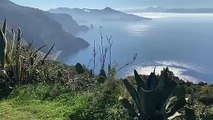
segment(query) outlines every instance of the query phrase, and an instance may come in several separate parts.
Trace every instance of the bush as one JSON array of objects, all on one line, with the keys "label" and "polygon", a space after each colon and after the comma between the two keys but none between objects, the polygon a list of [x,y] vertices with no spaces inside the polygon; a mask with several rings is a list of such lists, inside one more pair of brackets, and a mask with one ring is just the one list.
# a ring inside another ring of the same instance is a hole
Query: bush
[{"label": "bush", "polygon": [[78,62],[75,66],[75,68],[78,74],[81,74],[85,72],[85,70],[81,64],[79,63]]}]

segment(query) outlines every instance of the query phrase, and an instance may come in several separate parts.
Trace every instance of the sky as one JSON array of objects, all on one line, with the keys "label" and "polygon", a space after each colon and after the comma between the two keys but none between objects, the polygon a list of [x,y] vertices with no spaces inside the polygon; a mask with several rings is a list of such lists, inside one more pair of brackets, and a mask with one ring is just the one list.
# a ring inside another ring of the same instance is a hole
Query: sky
[{"label": "sky", "polygon": [[51,8],[63,7],[76,8],[96,8],[101,9],[99,8],[110,7],[120,9],[136,9],[143,8],[151,6],[158,6],[168,8],[213,8],[213,0],[10,0],[13,1],[15,3],[20,4],[18,5],[28,6],[41,9],[43,10],[47,10]]}]

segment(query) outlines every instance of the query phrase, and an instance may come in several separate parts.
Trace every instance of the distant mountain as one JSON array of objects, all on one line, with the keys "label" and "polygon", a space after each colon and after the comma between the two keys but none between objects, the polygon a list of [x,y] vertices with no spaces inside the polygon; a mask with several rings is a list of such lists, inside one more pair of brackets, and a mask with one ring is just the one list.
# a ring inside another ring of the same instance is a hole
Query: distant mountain
[{"label": "distant mountain", "polygon": [[153,6],[149,7],[141,9],[134,9],[124,10],[129,13],[140,12],[163,12],[166,10],[164,8],[157,6]]},{"label": "distant mountain", "polygon": [[203,8],[189,9],[184,9],[178,8],[180,9],[166,9],[165,12],[176,13],[213,13],[213,8]]},{"label": "distant mountain", "polygon": [[89,30],[89,27],[88,27],[84,25],[79,25],[70,15],[61,13],[52,13],[51,15],[53,19],[60,23],[65,31],[74,35],[80,32],[84,32]]},{"label": "distant mountain", "polygon": [[134,9],[126,10],[126,12],[134,13],[135,12],[158,12],[173,13],[213,13],[213,8],[192,8],[194,9],[190,8],[192,9],[177,8],[170,9],[168,8],[164,8],[157,6],[152,6],[150,7],[149,7],[141,9]]},{"label": "distant mountain", "polygon": [[62,8],[50,9],[49,12],[56,13],[63,13],[71,15],[74,18],[78,21],[110,21],[134,21],[151,20],[148,18],[140,17],[135,15],[129,14],[124,13],[113,9],[108,7],[105,8],[101,10],[97,9],[89,9],[83,8],[85,9],[73,8],[74,9],[66,8]]},{"label": "distant mountain", "polygon": [[[61,20],[56,20],[58,16],[58,15],[36,9],[21,6],[9,1],[10,0],[0,0],[0,21],[3,21],[5,17],[6,18],[7,18],[9,26],[14,29],[17,29],[19,26],[22,29],[24,38],[28,43],[33,41],[33,44],[36,48],[41,46],[45,44],[50,45],[54,44],[55,42],[55,48],[60,51],[62,51],[62,55],[64,56],[77,51],[88,46],[89,45],[87,42],[80,38],[75,37],[71,34],[67,32],[64,31],[61,24],[56,21],[60,21]],[[71,22],[70,25],[74,21],[69,21]],[[73,23],[74,24],[76,25],[76,23]],[[71,19],[70,16],[69,19]]]}]

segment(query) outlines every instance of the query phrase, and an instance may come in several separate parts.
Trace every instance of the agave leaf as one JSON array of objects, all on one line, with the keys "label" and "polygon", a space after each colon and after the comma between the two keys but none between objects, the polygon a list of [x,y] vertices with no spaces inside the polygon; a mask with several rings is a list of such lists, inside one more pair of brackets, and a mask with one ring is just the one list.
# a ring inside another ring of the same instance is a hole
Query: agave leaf
[{"label": "agave leaf", "polygon": [[185,87],[181,85],[179,85],[176,87],[175,94],[178,98],[186,97],[185,96]]},{"label": "agave leaf", "polygon": [[159,80],[155,74],[156,73],[151,73],[146,83],[147,85],[147,89],[150,90],[154,90],[158,84]]},{"label": "agave leaf", "polygon": [[158,104],[156,104],[157,110],[162,111],[166,110],[165,109],[166,103],[170,96],[174,91],[177,85],[178,84],[174,81],[173,81],[171,77],[170,77],[168,72],[165,72],[161,74],[160,78],[159,83],[156,89],[156,93],[155,97],[157,97],[154,99],[158,100],[157,99],[159,100],[155,102]]},{"label": "agave leaf", "polygon": [[129,113],[133,118],[138,116],[133,107],[127,99],[126,98],[124,99],[119,100],[121,101],[121,102],[125,109],[126,108],[127,109]]},{"label": "agave leaf", "polygon": [[4,35],[6,36],[7,25],[7,21],[6,18],[5,18],[2,31],[3,31]]},{"label": "agave leaf", "polygon": [[132,98],[135,102],[137,107],[139,108],[137,109],[140,109],[139,98],[138,94],[135,88],[129,83],[127,79],[125,79],[123,80],[125,87],[126,85],[126,87]]},{"label": "agave leaf", "polygon": [[147,87],[143,79],[141,78],[136,70],[134,70],[135,79],[138,87],[141,87],[145,90],[147,90]]},{"label": "agave leaf", "polygon": [[172,105],[173,107],[176,101],[177,101],[177,97],[176,96],[172,96],[174,97],[171,97],[168,101],[166,105],[165,110],[167,110],[171,109]]},{"label": "agave leaf", "polygon": [[196,118],[194,110],[189,108],[185,108],[185,119],[188,120],[196,120]]},{"label": "agave leaf", "polygon": [[186,101],[184,97],[181,98],[176,100],[174,104],[170,110],[166,113],[166,116],[167,118],[175,114],[178,110],[182,108],[186,105]]},{"label": "agave leaf", "polygon": [[175,120],[175,118],[181,116],[182,114],[178,112],[175,113],[175,114],[167,118],[169,120]]},{"label": "agave leaf", "polygon": [[148,117],[154,116],[152,115],[155,114],[155,105],[153,101],[154,101],[153,96],[153,92],[151,91],[146,91],[143,89],[139,87],[138,88],[138,92],[140,105],[140,109],[141,109],[140,113],[143,113],[143,116]]}]

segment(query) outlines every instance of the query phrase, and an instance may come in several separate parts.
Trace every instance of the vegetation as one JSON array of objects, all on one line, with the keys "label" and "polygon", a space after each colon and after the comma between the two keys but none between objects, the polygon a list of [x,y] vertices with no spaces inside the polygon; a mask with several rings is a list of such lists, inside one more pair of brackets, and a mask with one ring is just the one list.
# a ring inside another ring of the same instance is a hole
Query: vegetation
[{"label": "vegetation", "polygon": [[[85,66],[78,63],[74,66],[70,66],[54,61],[49,60],[48,57],[54,47],[54,45],[50,48],[46,55],[41,55],[39,51],[46,46],[41,46],[39,49],[35,50],[29,45],[22,45],[22,39],[21,29],[18,29],[18,35],[13,31],[11,33],[6,30],[6,19],[1,30],[0,39],[0,67],[1,71],[0,76],[0,120],[28,120],[32,119],[45,120],[123,120],[157,120],[172,119],[177,120],[181,119],[192,120],[198,119],[207,120],[212,120],[213,112],[212,104],[213,96],[213,86],[204,83],[194,84],[189,82],[185,82],[174,76],[174,75],[168,68],[164,69],[160,75],[156,75],[154,71],[150,76],[139,75],[135,70],[135,78],[131,77],[124,80],[115,79],[116,69],[111,67],[107,75],[104,69],[101,69],[98,76],[94,75],[92,70],[88,70]],[[133,56],[133,61],[136,59]]]},{"label": "vegetation", "polygon": [[[145,81],[138,75],[137,71],[135,71],[135,75],[136,85],[137,85],[136,89],[127,81],[129,80],[124,80],[124,83],[131,96],[134,101],[137,108],[136,112],[130,103],[127,99],[123,99],[121,100],[125,108],[127,108],[132,119],[136,117],[141,120],[149,120],[147,119],[156,120],[163,120],[175,114],[175,112],[182,108],[186,103],[185,96],[185,94],[183,90],[179,89],[176,89],[177,83],[176,82],[171,79],[173,79],[167,67],[164,71],[163,70],[159,78],[154,74],[156,73],[151,73],[151,74],[147,80]],[[171,94],[176,90],[176,93],[178,93],[176,96]]]}]

